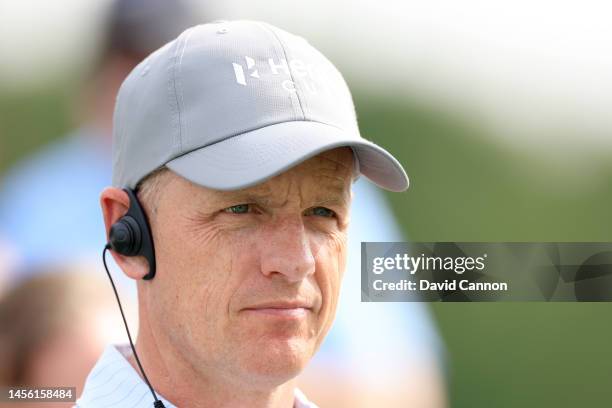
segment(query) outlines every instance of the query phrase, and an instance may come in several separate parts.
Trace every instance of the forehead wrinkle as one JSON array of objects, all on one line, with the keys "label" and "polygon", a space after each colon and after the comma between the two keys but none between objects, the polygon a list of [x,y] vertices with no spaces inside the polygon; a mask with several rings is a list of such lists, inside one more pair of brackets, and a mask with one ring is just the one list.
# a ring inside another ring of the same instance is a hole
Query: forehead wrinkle
[{"label": "forehead wrinkle", "polygon": [[337,174],[319,174],[312,180],[315,180],[314,186],[315,186],[314,194],[312,194],[311,199],[320,205],[325,204],[338,204],[345,205],[351,202],[350,185],[347,179]]},{"label": "forehead wrinkle", "polygon": [[[352,164],[355,159],[351,148],[349,154],[345,149],[350,149],[350,148],[346,147],[343,148],[338,148],[331,151],[324,152],[317,157],[325,161],[330,162],[334,164],[334,169],[337,170],[341,167],[352,169]],[[348,156],[342,154],[346,151],[348,154]],[[344,158],[347,157],[347,159]]]},{"label": "forehead wrinkle", "polygon": [[336,173],[329,174],[318,174],[313,177],[317,183],[318,188],[325,188],[337,191],[344,191],[347,184],[347,181],[350,179],[340,174]]},{"label": "forehead wrinkle", "polygon": [[314,177],[315,182],[316,180],[317,191],[325,192],[343,196],[350,194],[350,176],[337,173],[331,173],[329,174],[319,174]]},{"label": "forehead wrinkle", "polygon": [[348,183],[352,180],[353,172],[353,166],[346,165],[343,163],[331,160],[334,164],[334,168],[326,167],[319,167],[313,176],[316,181],[333,188],[339,190],[345,189]]}]

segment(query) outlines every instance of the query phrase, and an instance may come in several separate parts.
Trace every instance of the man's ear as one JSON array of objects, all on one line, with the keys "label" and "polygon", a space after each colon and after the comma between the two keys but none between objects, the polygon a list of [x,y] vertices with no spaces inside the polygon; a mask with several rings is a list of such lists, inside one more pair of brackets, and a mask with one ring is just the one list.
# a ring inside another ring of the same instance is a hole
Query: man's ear
[{"label": "man's ear", "polygon": [[[104,220],[107,240],[107,243],[111,226],[127,213],[130,205],[130,200],[128,194],[121,189],[113,187],[107,187],[102,192],[100,196],[100,203]],[[115,261],[127,276],[133,279],[139,280],[149,273],[149,266],[147,260],[141,256],[125,256],[117,253],[111,249],[111,253]]]}]

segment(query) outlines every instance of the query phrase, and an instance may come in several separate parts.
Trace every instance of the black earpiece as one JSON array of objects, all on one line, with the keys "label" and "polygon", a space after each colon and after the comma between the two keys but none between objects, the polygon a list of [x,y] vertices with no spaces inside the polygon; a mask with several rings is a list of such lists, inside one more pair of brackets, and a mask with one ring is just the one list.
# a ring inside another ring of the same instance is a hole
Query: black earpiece
[{"label": "black earpiece", "polygon": [[154,245],[148,222],[146,215],[133,190],[129,189],[124,189],[128,194],[130,201],[130,205],[127,213],[111,226],[109,233],[109,245],[112,250],[124,256],[143,256],[147,259],[149,266],[149,273],[142,279],[149,280],[155,276],[156,269]]},{"label": "black earpiece", "polygon": [[127,213],[111,226],[109,233],[109,242],[106,244],[102,253],[102,258],[106,273],[111,283],[121,314],[132,351],[144,380],[146,383],[154,399],[154,408],[165,408],[164,403],[158,397],[146,375],[135,348],[115,284],[109,271],[106,261],[106,252],[110,249],[124,256],[143,256],[147,259],[149,266],[149,272],[143,279],[148,280],[154,278],[156,269],[155,255],[152,236],[150,232],[149,224],[145,213],[137,198],[136,193],[130,189],[124,189],[128,195],[130,200],[130,204]]}]

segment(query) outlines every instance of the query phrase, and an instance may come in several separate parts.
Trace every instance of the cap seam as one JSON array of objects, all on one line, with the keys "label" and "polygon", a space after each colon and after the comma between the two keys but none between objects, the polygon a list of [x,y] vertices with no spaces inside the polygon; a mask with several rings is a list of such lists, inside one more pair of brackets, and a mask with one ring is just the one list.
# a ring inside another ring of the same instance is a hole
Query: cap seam
[{"label": "cap seam", "polygon": [[298,85],[296,82],[291,71],[290,65],[290,61],[287,54],[284,44],[278,35],[274,31],[272,28],[268,27],[266,23],[260,23],[267,31],[271,32],[273,36],[279,44],[283,54],[285,60],[287,64],[287,68],[290,78],[296,89],[295,95],[298,102],[301,113],[302,120],[305,120],[306,116],[302,101],[300,97],[300,93],[296,86]]},{"label": "cap seam", "polygon": [[184,124],[182,120],[181,110],[184,105],[184,96],[182,84],[182,75],[177,79],[176,76],[182,74],[182,66],[183,56],[184,56],[188,41],[189,41],[194,31],[194,28],[191,28],[184,34],[185,38],[183,42],[178,62],[177,72],[175,72],[175,82],[179,81],[178,82],[178,87],[176,87],[177,96],[177,104],[179,115],[179,139],[178,148],[181,152],[183,148],[183,142],[182,138],[183,132],[183,128]]},{"label": "cap seam", "polygon": [[[177,84],[177,71],[180,66],[179,57],[179,51],[181,55],[185,48],[186,41],[184,37],[187,33],[183,33],[183,38],[179,37],[172,58],[172,64],[171,85],[174,92],[174,101],[176,104],[176,112],[178,123],[178,133],[175,141],[172,146],[177,149],[178,152],[182,151],[182,125],[181,104]],[[172,102],[169,103],[172,109]]]},{"label": "cap seam", "polygon": [[[167,58],[170,66],[166,68],[168,75],[167,83],[166,85],[168,98],[167,100],[171,115],[171,128],[173,132],[172,137],[172,150],[179,151],[177,150],[178,142],[178,135],[180,132],[180,125],[178,108],[177,104],[176,91],[174,80],[175,60],[172,54]],[[178,40],[173,46],[178,49]],[[179,129],[177,129],[177,121],[178,125]]]}]

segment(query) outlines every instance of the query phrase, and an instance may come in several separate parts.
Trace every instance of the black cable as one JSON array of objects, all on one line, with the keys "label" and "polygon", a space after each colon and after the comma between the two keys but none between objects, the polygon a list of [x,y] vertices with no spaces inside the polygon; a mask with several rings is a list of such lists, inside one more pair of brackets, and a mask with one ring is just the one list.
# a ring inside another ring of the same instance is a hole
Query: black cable
[{"label": "black cable", "polygon": [[134,355],[135,359],[144,379],[152,394],[154,399],[154,408],[165,408],[165,406],[161,400],[159,400],[144,371],[134,346],[123,310],[117,290],[111,275],[108,268],[105,257],[107,250],[111,249],[110,244],[106,244],[103,251],[102,258],[105,269],[110,281],[116,298],[118,303],[121,314],[128,337],[130,345]]}]

